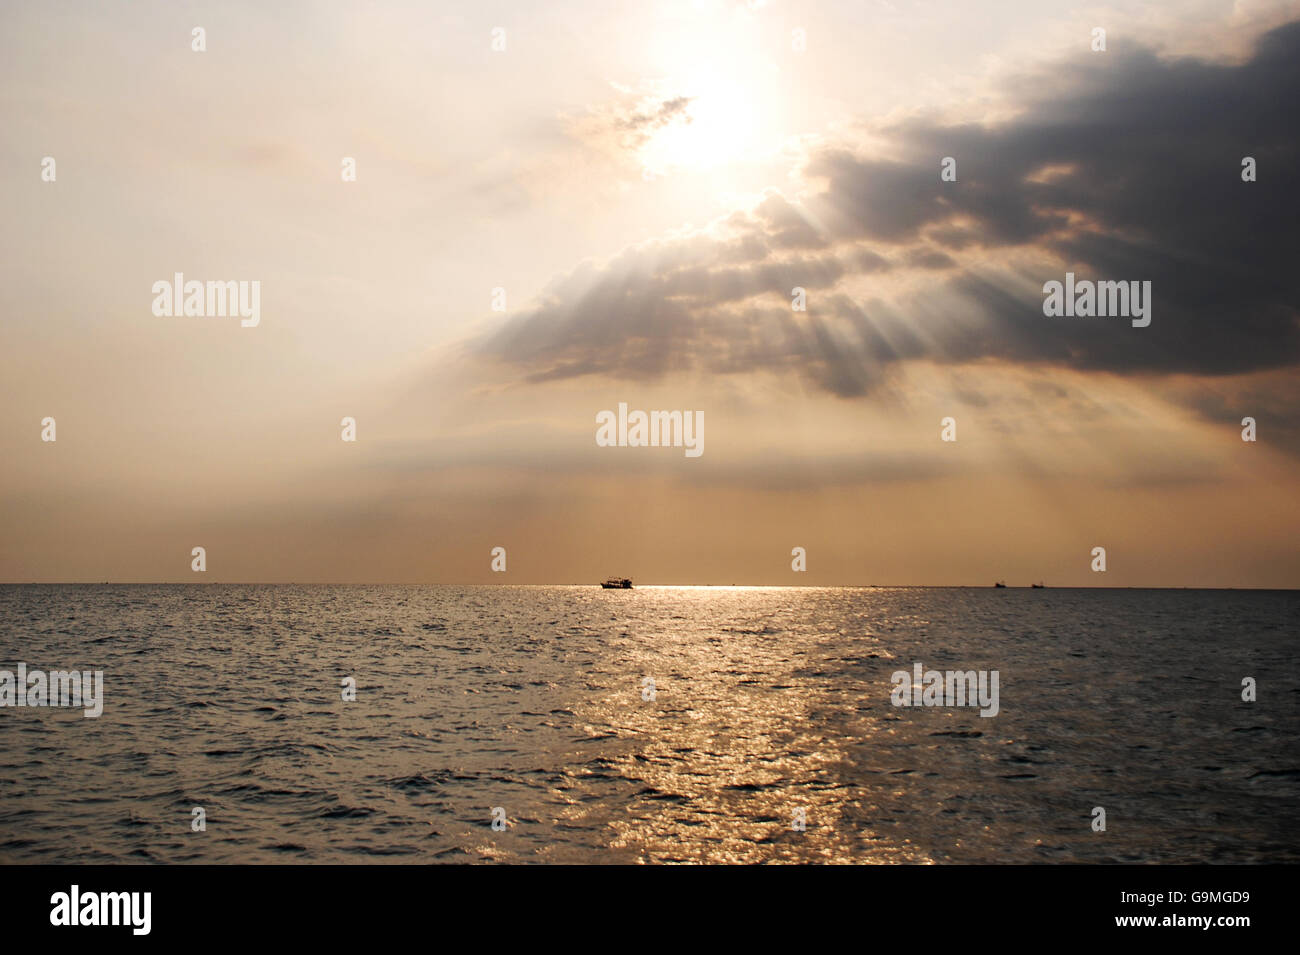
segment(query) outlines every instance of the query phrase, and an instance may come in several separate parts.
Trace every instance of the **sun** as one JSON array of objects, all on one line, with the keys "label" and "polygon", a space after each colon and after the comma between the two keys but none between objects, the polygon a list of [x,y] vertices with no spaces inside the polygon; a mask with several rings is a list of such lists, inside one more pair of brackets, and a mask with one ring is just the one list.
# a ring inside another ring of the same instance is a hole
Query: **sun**
[{"label": "sun", "polygon": [[745,160],[760,148],[762,139],[761,116],[753,89],[733,78],[714,74],[705,74],[681,85],[681,95],[689,98],[689,103],[679,116],[656,131],[641,148],[641,158],[646,168],[665,173],[675,170],[704,170]]}]

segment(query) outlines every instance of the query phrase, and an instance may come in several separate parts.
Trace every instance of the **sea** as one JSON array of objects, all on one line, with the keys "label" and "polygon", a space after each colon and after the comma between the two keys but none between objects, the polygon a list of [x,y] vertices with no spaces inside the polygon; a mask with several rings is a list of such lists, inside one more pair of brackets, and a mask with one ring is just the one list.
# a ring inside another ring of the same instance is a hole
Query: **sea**
[{"label": "sea", "polygon": [[[102,670],[102,715],[87,718],[82,708],[0,706],[0,863],[580,863],[1264,863],[1300,861],[1300,592],[1223,590],[643,587],[625,591],[576,586],[0,585],[0,671]],[[940,695],[933,705],[897,705],[900,686],[913,690],[916,664],[924,671],[997,672],[997,714]]]}]

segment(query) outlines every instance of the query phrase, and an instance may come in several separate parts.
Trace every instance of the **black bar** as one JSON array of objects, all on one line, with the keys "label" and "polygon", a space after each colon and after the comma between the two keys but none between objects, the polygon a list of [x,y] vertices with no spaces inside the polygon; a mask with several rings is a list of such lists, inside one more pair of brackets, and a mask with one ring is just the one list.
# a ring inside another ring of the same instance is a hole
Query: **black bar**
[{"label": "black bar", "polygon": [[[622,933],[607,938],[681,940],[685,926],[720,939],[765,938],[772,932],[804,934],[809,940],[846,933],[864,941],[1011,940],[1023,932],[1039,933],[1042,944],[1066,944],[1083,938],[1131,939],[1144,944],[1205,939],[1221,946],[1284,931],[1291,920],[1285,910],[1294,868],[1279,866],[1198,867],[1194,866],[881,866],[826,869],[815,874],[681,871],[612,872],[606,867],[552,867],[547,873],[494,871],[492,867],[400,866],[342,866],[8,867],[0,871],[4,886],[0,910],[7,941],[28,938],[120,939],[130,944],[245,940],[337,943],[437,930],[440,938],[449,926],[495,936],[504,931],[559,943],[571,936],[585,944],[601,929]],[[75,884],[83,901],[87,893],[150,892],[149,933],[137,936],[130,924],[113,926],[51,925],[55,893],[69,894]],[[1165,920],[1245,918],[1249,924],[1164,924]],[[1117,924],[1120,919],[1149,917],[1155,925]]]}]

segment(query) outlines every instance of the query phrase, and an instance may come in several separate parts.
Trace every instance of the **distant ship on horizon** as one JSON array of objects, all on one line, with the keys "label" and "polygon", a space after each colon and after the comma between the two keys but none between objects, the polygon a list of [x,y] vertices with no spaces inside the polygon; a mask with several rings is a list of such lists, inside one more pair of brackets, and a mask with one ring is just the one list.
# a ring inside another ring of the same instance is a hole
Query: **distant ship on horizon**
[{"label": "distant ship on horizon", "polygon": [[632,580],[629,578],[622,578],[612,577],[601,583],[602,589],[632,589]]}]

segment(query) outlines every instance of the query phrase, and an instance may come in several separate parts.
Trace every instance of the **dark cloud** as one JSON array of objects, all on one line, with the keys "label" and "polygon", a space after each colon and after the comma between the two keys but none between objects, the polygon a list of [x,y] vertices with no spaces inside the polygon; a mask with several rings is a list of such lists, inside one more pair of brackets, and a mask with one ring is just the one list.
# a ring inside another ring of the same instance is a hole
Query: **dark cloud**
[{"label": "dark cloud", "polygon": [[579,125],[588,136],[612,135],[620,148],[633,151],[641,148],[660,130],[675,123],[690,124],[693,120],[688,110],[695,97],[682,95],[660,100],[648,98],[636,104],[624,104],[591,111]]},{"label": "dark cloud", "polygon": [[621,119],[619,124],[622,128],[632,130],[654,130],[665,127],[681,116],[688,124],[691,118],[686,113],[687,108],[694,98],[689,96],[677,96],[660,102],[651,109],[635,112]]},{"label": "dark cloud", "polygon": [[[558,282],[542,305],[482,344],[482,355],[519,367],[530,380],[597,374],[637,378],[688,368],[741,373],[756,369],[793,370],[832,393],[850,397],[870,392],[888,363],[915,358],[957,362],[989,358],[1128,374],[1229,375],[1291,366],[1300,361],[1300,241],[1295,222],[1300,131],[1293,115],[1300,90],[1299,21],[1262,36],[1253,57],[1238,66],[1158,57],[1148,52],[1091,54],[1023,83],[1016,117],[996,125],[942,126],[915,121],[891,129],[893,159],[883,160],[839,146],[813,152],[804,174],[818,188],[797,203],[776,192],[722,224],[722,233],[632,249],[602,268],[585,267]],[[1083,278],[1152,282],[1152,325],[1134,329],[1126,319],[1051,319],[1042,315],[1042,282],[1062,279],[1066,269]],[[868,275],[935,270],[919,291],[863,301],[846,293],[844,282]],[[788,300],[795,285],[810,290],[809,312],[791,313]],[[670,100],[642,122],[670,122],[686,105]],[[1258,182],[1241,182],[1243,156],[1258,160]],[[958,181],[940,181],[940,159],[956,158]]]},{"label": "dark cloud", "polygon": [[1197,413],[1202,419],[1223,428],[1226,446],[1239,451],[1251,447],[1240,440],[1243,419],[1249,417],[1255,419],[1257,445],[1266,448],[1278,448],[1287,453],[1300,457],[1300,407],[1294,399],[1294,383],[1276,380],[1286,372],[1276,372],[1271,375],[1255,376],[1223,383],[1208,383],[1195,386],[1190,394],[1179,396],[1182,403]]},{"label": "dark cloud", "polygon": [[759,219],[771,245],[781,248],[822,248],[828,244],[828,240],[809,219],[806,214],[779,193],[770,192],[755,210],[755,216]]},{"label": "dark cloud", "polygon": [[957,262],[950,256],[943,252],[935,249],[918,248],[910,251],[905,258],[906,264],[912,268],[939,270],[957,267]]}]

